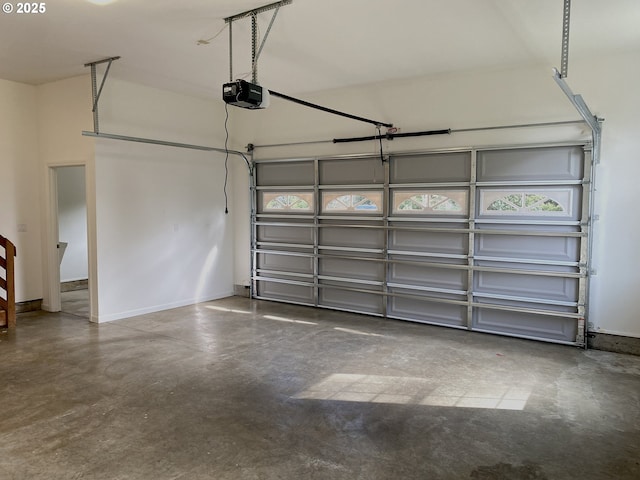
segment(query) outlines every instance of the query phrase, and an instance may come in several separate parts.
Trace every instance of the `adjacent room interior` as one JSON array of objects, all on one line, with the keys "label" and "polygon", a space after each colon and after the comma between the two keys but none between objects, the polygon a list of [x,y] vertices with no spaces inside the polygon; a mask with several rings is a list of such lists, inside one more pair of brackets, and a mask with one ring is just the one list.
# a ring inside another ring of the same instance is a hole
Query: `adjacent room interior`
[{"label": "adjacent room interior", "polygon": [[166,479],[325,478],[634,479],[640,477],[640,321],[634,299],[640,289],[640,219],[633,206],[639,176],[640,4],[634,0],[453,0],[350,0],[96,1],[5,2],[0,17],[0,331],[0,468],[9,478]]}]

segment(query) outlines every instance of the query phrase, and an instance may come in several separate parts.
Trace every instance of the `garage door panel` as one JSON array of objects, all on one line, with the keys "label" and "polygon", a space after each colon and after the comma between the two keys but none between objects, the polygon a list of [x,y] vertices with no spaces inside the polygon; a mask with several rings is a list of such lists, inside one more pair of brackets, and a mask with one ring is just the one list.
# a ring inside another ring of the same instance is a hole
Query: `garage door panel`
[{"label": "garage door panel", "polygon": [[286,272],[258,271],[261,281],[272,282],[274,283],[279,282],[295,283],[304,282],[312,284],[314,280],[313,274],[297,274],[290,272]]},{"label": "garage door panel", "polygon": [[447,265],[467,265],[467,258],[453,258],[441,257],[427,258],[419,256],[415,256],[408,252],[407,254],[399,253],[395,253],[388,255],[391,262],[395,261],[400,262],[414,262],[434,264],[434,268],[438,268],[441,264],[443,269]]},{"label": "garage door panel", "polygon": [[379,229],[362,228],[328,227],[324,227],[319,230],[319,242],[321,246],[330,246],[345,247],[378,249],[382,248],[384,244],[384,231]]},{"label": "garage door panel", "polygon": [[257,229],[257,240],[261,242],[287,243],[308,245],[314,243],[314,236],[313,225],[301,227],[280,226],[268,225],[259,225]]},{"label": "garage door panel", "polygon": [[389,248],[393,250],[399,250],[411,252],[448,254],[465,255],[468,249],[468,234],[463,234],[420,231],[393,230],[390,235],[390,243]]},{"label": "garage door panel", "polygon": [[581,180],[583,173],[583,149],[579,146],[563,146],[559,147],[512,149],[508,149],[481,151],[477,152],[478,173],[477,178],[478,182],[495,181]]},{"label": "garage door panel", "polygon": [[458,290],[466,290],[468,274],[466,270],[441,268],[422,265],[419,261],[412,264],[391,264],[389,267],[389,282],[409,285]]},{"label": "garage door panel", "polygon": [[313,274],[313,265],[314,261],[312,256],[306,257],[302,256],[284,255],[258,252],[257,259],[257,265],[258,269],[299,273]]},{"label": "garage door panel", "polygon": [[531,338],[544,339],[565,342],[575,342],[577,331],[576,321],[571,318],[522,313],[515,314],[511,312],[491,309],[479,308],[474,309],[473,328],[488,332],[503,333]]},{"label": "garage door panel", "polygon": [[578,279],[574,278],[551,277],[519,274],[513,274],[478,271],[474,278],[474,292],[495,294],[548,300],[572,302],[578,297]]},{"label": "garage door panel", "polygon": [[461,182],[468,182],[470,177],[471,162],[470,161],[471,156],[469,152],[456,152],[452,153],[446,153],[392,157],[390,164],[390,183],[395,184],[418,183]]},{"label": "garage door panel", "polygon": [[272,299],[297,303],[302,303],[312,305],[314,298],[314,292],[313,287],[260,280],[257,283],[257,292],[259,296]]},{"label": "garage door panel", "polygon": [[[574,265],[560,265],[540,263],[512,262],[506,261],[484,260],[475,260],[474,266],[500,269],[505,270],[517,270],[527,272],[527,271],[534,272],[550,272],[554,274],[567,274],[567,276],[571,276],[573,274],[578,274],[580,271],[578,264]],[[506,271],[503,273],[510,273]]]},{"label": "garage door panel", "polygon": [[263,250],[256,250],[257,253],[264,251],[277,252],[296,254],[309,255],[313,255],[313,245],[295,244],[270,244],[258,248],[263,248]]},{"label": "garage door panel", "polygon": [[[579,257],[580,239],[575,237],[549,236],[497,235],[476,233],[476,255],[489,257],[527,259],[550,261],[575,262]],[[512,226],[514,230],[522,227]],[[484,224],[481,228],[488,228]],[[539,225],[537,229],[543,229]],[[546,230],[550,230],[547,226]]]},{"label": "garage door panel", "polygon": [[514,309],[513,316],[520,314],[514,310],[519,309],[526,309],[546,312],[561,313],[565,313],[569,315],[576,313],[577,306],[572,306],[560,304],[555,304],[543,301],[530,301],[516,300],[505,298],[491,298],[491,294],[486,294],[490,297],[483,297],[482,294],[478,294],[473,297],[476,304],[482,304],[490,306],[509,307]]},{"label": "garage door panel", "polygon": [[459,305],[455,305],[432,301],[425,298],[390,297],[389,300],[389,311],[388,316],[400,319],[460,327],[466,326],[466,307]]},{"label": "garage door panel", "polygon": [[376,281],[382,281],[384,276],[384,264],[381,262],[363,260],[323,257],[319,259],[319,275],[349,278],[355,278]]},{"label": "garage door panel", "polygon": [[463,293],[453,293],[437,291],[430,291],[427,286],[426,289],[421,289],[416,287],[406,286],[398,286],[392,285],[389,289],[391,294],[396,295],[400,298],[406,297],[411,298],[425,302],[434,303],[454,304],[451,302],[460,302],[460,304],[466,303],[467,295]]},{"label": "garage door panel", "polygon": [[257,185],[262,186],[299,186],[306,185],[313,186],[315,174],[313,161],[302,161],[300,162],[289,162],[257,163],[256,170]]},{"label": "garage door panel", "polygon": [[383,298],[380,294],[349,291],[331,287],[324,287],[319,289],[319,305],[329,307],[364,313],[379,314],[383,314]]},{"label": "garage door panel", "polygon": [[319,173],[321,185],[344,185],[367,184],[380,184],[384,183],[385,176],[384,167],[378,156],[374,158],[348,159],[331,159],[319,161]]}]

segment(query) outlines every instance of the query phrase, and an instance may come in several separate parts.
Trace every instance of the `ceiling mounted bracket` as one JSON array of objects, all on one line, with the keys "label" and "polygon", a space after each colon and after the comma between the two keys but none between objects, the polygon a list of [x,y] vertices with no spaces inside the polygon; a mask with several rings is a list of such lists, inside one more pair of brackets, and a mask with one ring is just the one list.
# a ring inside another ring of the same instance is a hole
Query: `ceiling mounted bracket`
[{"label": "ceiling mounted bracket", "polygon": [[[97,61],[86,63],[84,67],[91,67],[92,97],[92,107],[94,126],[94,132],[99,134],[99,118],[98,103],[106,80],[113,61],[120,59],[120,56],[116,56]],[[108,63],[106,70],[99,89],[97,87],[97,64]]]},{"label": "ceiling mounted bracket", "polygon": [[251,30],[252,42],[251,40],[252,50],[252,83],[256,84],[258,83],[257,76],[257,68],[256,45],[258,40],[257,37],[257,14],[253,13],[251,16]]},{"label": "ceiling mounted bracket", "polygon": [[562,41],[561,60],[561,78],[566,78],[568,74],[569,46],[570,18],[571,4],[571,0],[564,0],[563,19]]},{"label": "ceiling mounted bracket", "polygon": [[226,23],[230,23],[236,20],[242,19],[252,15],[256,15],[262,13],[284,6],[291,4],[293,0],[284,0],[276,2],[250,10],[228,17],[224,19]]},{"label": "ceiling mounted bracket", "polygon": [[[252,20],[252,83],[258,84],[257,77],[257,66],[258,60],[279,10],[281,6],[289,5],[294,0],[281,0],[281,1],[273,3],[224,18],[225,22],[229,24],[229,46],[230,68],[230,81],[233,82],[233,62],[232,29],[232,25],[234,21],[250,16]],[[275,9],[274,13],[260,46],[258,48],[257,27],[257,15],[269,11]]]},{"label": "ceiling mounted bracket", "polygon": [[581,116],[591,129],[594,137],[594,144],[597,144],[601,133],[601,124],[603,120],[594,115],[589,108],[581,95],[574,93],[568,85],[565,79],[567,77],[569,56],[569,40],[571,0],[564,0],[563,21],[562,55],[561,58],[561,70],[554,68],[554,79]]},{"label": "ceiling mounted bracket", "polygon": [[233,82],[234,78],[233,77],[233,37],[232,22],[229,22],[229,71],[230,77],[228,81]]},{"label": "ceiling mounted bracket", "polygon": [[259,48],[256,55],[256,62],[257,62],[260,56],[272,27],[281,6],[277,6],[269,24]]}]

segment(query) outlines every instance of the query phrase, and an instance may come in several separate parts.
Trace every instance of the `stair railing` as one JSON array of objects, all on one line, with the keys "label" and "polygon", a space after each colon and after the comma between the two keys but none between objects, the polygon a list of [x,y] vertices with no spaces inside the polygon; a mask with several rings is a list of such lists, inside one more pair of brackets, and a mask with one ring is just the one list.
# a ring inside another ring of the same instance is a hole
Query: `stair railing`
[{"label": "stair railing", "polygon": [[5,327],[14,328],[16,325],[16,318],[14,258],[16,255],[16,249],[14,244],[2,235],[0,235],[0,272],[4,269],[4,276],[0,273],[0,327]]}]

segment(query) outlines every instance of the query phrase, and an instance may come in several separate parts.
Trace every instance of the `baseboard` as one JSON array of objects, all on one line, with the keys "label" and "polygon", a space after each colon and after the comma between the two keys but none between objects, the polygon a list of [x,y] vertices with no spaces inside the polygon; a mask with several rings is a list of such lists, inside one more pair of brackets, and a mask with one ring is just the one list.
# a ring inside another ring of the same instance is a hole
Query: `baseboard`
[{"label": "baseboard", "polygon": [[114,321],[157,312],[164,311],[205,302],[233,296],[233,292],[219,292],[206,297],[189,299],[165,304],[152,306],[143,308],[111,314],[104,314],[97,317],[92,315],[89,321],[96,323],[104,323]]},{"label": "baseboard", "polygon": [[40,311],[42,308],[42,299],[37,299],[35,300],[25,301],[16,303],[16,313],[18,314],[36,311]]},{"label": "baseboard", "polygon": [[84,290],[88,289],[88,279],[80,279],[82,280],[66,281],[60,283],[60,292],[66,292],[78,290]]},{"label": "baseboard", "polygon": [[640,355],[640,338],[616,335],[600,333],[589,332],[588,337],[588,347],[594,349],[627,354]]},{"label": "baseboard", "polygon": [[250,297],[250,289],[248,285],[234,285],[234,296],[240,296],[248,298]]}]

